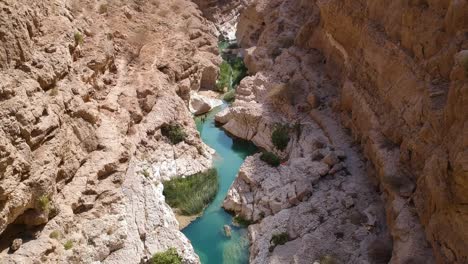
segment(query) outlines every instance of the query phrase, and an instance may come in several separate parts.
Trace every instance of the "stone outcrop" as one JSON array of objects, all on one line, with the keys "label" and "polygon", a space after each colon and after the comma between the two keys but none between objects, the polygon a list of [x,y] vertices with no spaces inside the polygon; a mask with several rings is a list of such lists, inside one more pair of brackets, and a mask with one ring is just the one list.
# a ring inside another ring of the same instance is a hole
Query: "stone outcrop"
[{"label": "stone outcrop", "polygon": [[239,15],[242,11],[252,0],[193,0],[193,2],[197,4],[202,11],[205,17],[214,22],[218,30],[218,36],[224,39],[231,41],[235,41],[236,37],[237,24]]},{"label": "stone outcrop", "polygon": [[[0,258],[2,263],[120,263],[139,263],[146,260],[154,253],[175,247],[186,263],[199,263],[198,258],[189,242],[178,229],[178,224],[170,208],[165,204],[161,181],[176,176],[193,174],[211,167],[213,151],[201,141],[188,108],[191,91],[214,86],[219,62],[214,25],[202,17],[201,11],[191,1],[127,1],[123,2],[67,1],[19,1],[7,0],[0,3],[0,149]],[[174,146],[161,133],[160,128],[169,122],[178,122],[189,136],[182,142]]]},{"label": "stone outcrop", "polygon": [[190,97],[189,108],[192,113],[196,115],[199,115],[204,114],[210,111],[214,108],[219,106],[223,104],[222,100],[221,99],[213,98],[206,96],[198,94],[195,91]]},{"label": "stone outcrop", "polygon": [[[281,0],[267,1],[257,0],[248,5],[242,13],[238,22],[237,38],[244,51],[246,64],[252,76],[243,81],[237,91],[237,99],[231,108],[216,117],[230,133],[249,140],[266,149],[275,151],[270,140],[271,130],[276,122],[291,124],[308,122],[309,118],[318,125],[334,148],[346,148],[349,142],[336,140],[337,131],[350,131],[354,141],[362,147],[368,174],[378,185],[384,199],[388,228],[393,241],[392,263],[464,263],[468,261],[467,249],[468,233],[466,208],[467,148],[467,108],[468,76],[466,52],[468,48],[468,21],[464,14],[468,13],[468,3],[464,1],[353,1],[349,0],[315,1]],[[256,209],[268,216],[272,206],[258,201],[254,197],[283,197],[287,192],[283,179],[296,158],[293,154],[299,148],[290,143],[285,153],[276,152],[288,162],[275,173],[260,173],[264,169],[257,157],[250,158],[243,167],[225,203],[225,207],[257,221]],[[294,219],[304,202],[293,208],[280,198],[281,207],[277,211],[249,229],[252,237],[251,261],[261,263],[285,263],[292,259],[310,259],[305,256],[315,256],[322,246],[315,242],[312,247],[304,247],[296,239],[284,245],[284,251],[278,246],[270,255],[264,251],[271,237],[271,226],[278,222],[285,223],[278,231],[284,232],[287,219]],[[341,120],[341,124],[332,125],[332,120]],[[273,192],[275,188],[282,190],[278,196]],[[313,192],[309,201],[318,199]],[[332,157],[327,157],[328,162],[337,161]],[[315,185],[327,185],[320,180]],[[250,172],[258,167],[257,174]]]}]

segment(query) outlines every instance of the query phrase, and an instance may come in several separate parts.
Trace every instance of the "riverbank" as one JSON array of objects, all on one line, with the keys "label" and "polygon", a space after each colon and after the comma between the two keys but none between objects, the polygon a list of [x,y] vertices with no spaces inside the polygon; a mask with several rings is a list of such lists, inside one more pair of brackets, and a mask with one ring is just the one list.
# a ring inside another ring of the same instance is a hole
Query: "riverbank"
[{"label": "riverbank", "polygon": [[[249,255],[249,242],[246,229],[233,225],[233,217],[222,209],[221,205],[226,195],[228,190],[235,178],[241,165],[246,157],[255,153],[257,149],[254,145],[248,142],[230,137],[220,128],[215,125],[214,116],[220,111],[226,108],[227,104],[224,105],[211,111],[202,122],[201,117],[195,118],[197,127],[203,142],[215,150],[214,167],[218,172],[220,185],[219,191],[214,200],[205,210],[201,216],[196,219],[182,231],[189,239],[203,264],[217,264],[221,263],[238,264],[243,264],[248,263]],[[231,237],[229,238],[225,235],[224,230],[225,225],[231,226]]]}]

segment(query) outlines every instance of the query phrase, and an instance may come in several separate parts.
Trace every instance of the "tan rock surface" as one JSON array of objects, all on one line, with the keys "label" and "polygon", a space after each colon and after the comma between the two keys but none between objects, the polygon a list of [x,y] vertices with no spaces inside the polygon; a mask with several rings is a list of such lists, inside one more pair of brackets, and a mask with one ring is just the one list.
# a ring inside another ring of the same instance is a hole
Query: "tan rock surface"
[{"label": "tan rock surface", "polygon": [[[337,117],[332,111],[339,111],[342,124],[352,132],[354,140],[363,147],[363,153],[369,160],[366,166],[383,193],[389,230],[393,240],[393,254],[390,263],[464,263],[468,261],[466,252],[468,237],[466,206],[467,148],[467,83],[466,59],[468,22],[463,14],[468,13],[468,3],[464,1],[423,1],[415,2],[335,0],[331,1],[257,0],[247,6],[240,16],[237,33],[238,40],[245,50],[245,62],[253,76],[242,81],[233,107],[217,116],[217,121],[227,124],[223,127],[235,135],[252,140],[258,145],[269,150],[267,124],[279,122],[293,125],[298,119],[304,121],[301,113],[307,114],[317,123],[334,147],[342,147],[349,143],[334,141],[334,135],[343,128],[337,124],[330,126]],[[318,251],[321,246],[316,243],[304,248],[302,255],[290,255],[305,242],[287,243],[285,249],[275,249],[272,255],[261,253],[270,238],[267,232],[264,238],[252,237],[252,262],[284,263],[293,258],[297,263]],[[267,196],[270,192],[262,184],[248,185],[243,175],[235,183],[225,204],[237,212],[252,213],[249,193],[258,192]],[[271,230],[266,219],[251,228],[262,234]],[[278,212],[273,217],[282,213],[280,201],[269,205]],[[331,169],[332,173],[342,168],[343,164],[337,163]],[[287,152],[297,153],[297,147],[289,146]],[[250,164],[250,158],[245,166],[256,168],[258,164]],[[346,199],[346,208],[353,205]],[[259,134],[263,140],[253,140]],[[353,259],[352,263],[365,263]]]},{"label": "tan rock surface", "polygon": [[[106,3],[91,1],[19,1],[8,0],[0,2],[0,123],[0,258],[2,263],[124,263],[139,263],[157,252],[175,246],[186,263],[200,263],[189,242],[178,229],[178,224],[172,211],[164,202],[161,181],[180,175],[189,175],[212,167],[212,151],[200,140],[188,107],[190,91],[214,85],[220,60],[217,55],[217,41],[213,24],[202,17],[196,5],[189,1],[110,1]],[[160,133],[161,125],[176,121],[183,126],[188,136],[185,141],[174,146]],[[8,253],[8,247],[19,238],[23,238],[23,244],[12,254]]]}]

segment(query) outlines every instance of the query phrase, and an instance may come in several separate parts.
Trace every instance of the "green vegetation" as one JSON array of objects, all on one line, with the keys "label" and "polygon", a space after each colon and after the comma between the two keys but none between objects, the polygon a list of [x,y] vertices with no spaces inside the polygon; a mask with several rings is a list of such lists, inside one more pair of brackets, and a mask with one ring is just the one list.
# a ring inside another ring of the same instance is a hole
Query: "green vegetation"
[{"label": "green vegetation", "polygon": [[103,14],[108,12],[108,4],[101,4],[99,7],[99,14]]},{"label": "green vegetation", "polygon": [[157,253],[152,256],[150,263],[153,264],[182,264],[182,259],[177,252],[175,248],[171,248],[163,252]]},{"label": "green vegetation", "polygon": [[44,212],[49,212],[50,208],[50,200],[48,196],[47,195],[43,195],[39,197],[38,201],[40,209]]},{"label": "green vegetation", "polygon": [[49,236],[50,238],[54,239],[58,239],[60,237],[61,233],[57,230],[53,231],[52,231]]},{"label": "green vegetation", "polygon": [[210,203],[214,198],[218,190],[218,176],[215,169],[211,169],[206,172],[194,174],[185,178],[177,178],[164,182],[164,194],[166,198],[166,201],[171,207],[179,209],[183,215],[196,215],[203,211],[206,205]]},{"label": "green vegetation", "polygon": [[242,79],[247,75],[248,70],[244,63],[243,58],[237,56],[223,51],[228,48],[237,48],[237,43],[220,42],[218,46],[224,60],[220,67],[219,75],[216,86],[218,91],[228,92],[233,89],[237,87]]},{"label": "green vegetation", "polygon": [[268,164],[273,167],[278,167],[280,164],[280,158],[273,153],[269,152],[263,152],[260,158],[260,159]]},{"label": "green vegetation", "polygon": [[75,32],[74,36],[75,44],[77,45],[81,45],[84,41],[83,35],[79,32]]},{"label": "green vegetation", "polygon": [[323,264],[338,264],[338,262],[333,256],[329,255],[324,255],[320,257],[320,263]]},{"label": "green vegetation", "polygon": [[239,215],[238,215],[233,218],[233,222],[241,226],[244,226],[245,227],[250,225],[254,223],[252,222],[254,221],[248,220]]},{"label": "green vegetation", "polygon": [[231,87],[232,69],[228,62],[224,61],[220,66],[220,70],[218,79],[216,83],[217,90],[221,92],[224,91],[229,90]]},{"label": "green vegetation", "polygon": [[228,61],[232,69],[232,87],[230,88],[234,88],[238,86],[243,78],[247,76],[247,69],[242,58],[238,57],[234,57],[236,58],[230,59]]},{"label": "green vegetation", "polygon": [[271,247],[270,245],[269,251],[272,252],[276,246],[280,245],[284,245],[286,243],[290,240],[289,234],[285,232],[283,232],[278,234],[273,234],[271,239],[270,242]]},{"label": "green vegetation", "polygon": [[73,246],[73,241],[69,240],[65,242],[64,246],[65,250],[68,250],[72,248]]},{"label": "green vegetation", "polygon": [[288,144],[290,139],[289,134],[289,130],[288,126],[284,125],[277,125],[275,129],[272,134],[271,138],[272,142],[277,149],[282,151],[286,148]]},{"label": "green vegetation", "polygon": [[182,126],[178,124],[172,123],[168,124],[166,124],[162,126],[161,131],[162,135],[168,138],[173,145],[175,145],[183,141],[184,141],[187,136]]},{"label": "green vegetation", "polygon": [[50,94],[52,96],[57,96],[59,92],[59,91],[58,87],[53,87],[55,88],[51,89]]},{"label": "green vegetation", "polygon": [[224,53],[222,52],[230,46],[230,45],[229,41],[221,40],[223,41],[219,41],[218,44],[218,48],[220,53]]},{"label": "green vegetation", "polygon": [[231,102],[235,100],[236,92],[236,91],[237,90],[233,89],[229,91],[223,95],[223,100],[225,100],[227,102]]}]

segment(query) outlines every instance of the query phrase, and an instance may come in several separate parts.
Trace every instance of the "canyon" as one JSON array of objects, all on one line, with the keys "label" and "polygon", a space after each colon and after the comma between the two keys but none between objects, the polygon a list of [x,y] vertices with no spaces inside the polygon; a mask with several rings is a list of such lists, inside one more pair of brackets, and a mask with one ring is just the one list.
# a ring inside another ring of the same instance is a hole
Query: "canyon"
[{"label": "canyon", "polygon": [[[201,263],[191,243],[180,230],[176,217],[163,198],[163,182],[172,178],[189,176],[212,168],[215,151],[202,141],[192,115],[205,113],[222,103],[214,94],[222,59],[218,47],[219,39],[237,41],[235,49],[243,58],[249,74],[236,89],[235,101],[216,115],[215,120],[231,136],[247,140],[282,160],[276,167],[266,163],[261,152],[246,158],[223,203],[225,210],[249,222],[250,263],[468,263],[468,2],[464,0],[423,0],[401,1],[375,0],[206,0],[134,1],[0,0],[0,245],[0,263],[147,263],[155,253],[175,248],[185,263]],[[187,137],[176,145],[164,135],[161,128],[175,123],[182,127]],[[287,131],[288,139],[285,148],[279,149],[271,137],[280,127]]]}]

